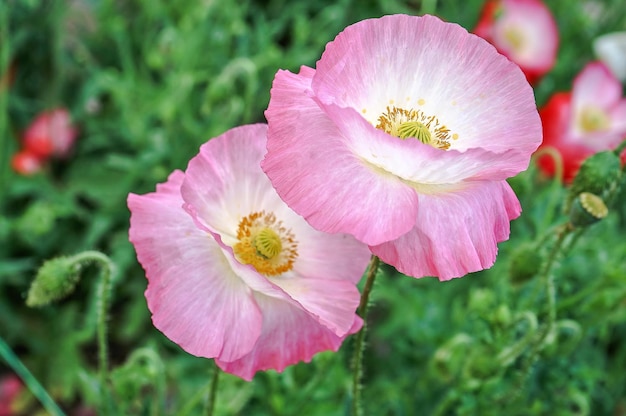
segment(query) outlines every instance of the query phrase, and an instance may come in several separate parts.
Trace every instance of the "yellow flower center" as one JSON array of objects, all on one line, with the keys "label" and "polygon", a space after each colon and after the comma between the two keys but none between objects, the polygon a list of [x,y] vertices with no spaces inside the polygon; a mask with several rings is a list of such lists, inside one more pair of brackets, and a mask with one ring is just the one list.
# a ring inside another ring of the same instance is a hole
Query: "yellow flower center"
[{"label": "yellow flower center", "polygon": [[292,269],[298,255],[297,248],[297,243],[292,232],[283,226],[282,222],[277,221],[274,214],[262,211],[252,213],[242,219],[238,225],[237,234],[237,243],[232,247],[236,257],[241,263],[252,265],[258,272],[267,276],[277,276]]},{"label": "yellow flower center", "polygon": [[503,34],[504,38],[510,47],[513,52],[520,53],[524,49],[525,45],[525,39],[524,35],[522,31],[515,27],[510,27],[505,30]]},{"label": "yellow flower center", "polygon": [[436,116],[427,116],[420,110],[408,109],[394,107],[386,107],[386,112],[379,116],[376,128],[382,130],[391,135],[401,139],[414,138],[423,143],[439,149],[446,150],[450,147],[450,139],[457,140],[458,134],[450,134],[450,130],[446,126],[441,124]]},{"label": "yellow flower center", "polygon": [[585,107],[582,111],[580,117],[580,127],[584,133],[593,133],[602,131],[607,130],[610,126],[610,120],[606,113],[601,109],[594,107]]}]

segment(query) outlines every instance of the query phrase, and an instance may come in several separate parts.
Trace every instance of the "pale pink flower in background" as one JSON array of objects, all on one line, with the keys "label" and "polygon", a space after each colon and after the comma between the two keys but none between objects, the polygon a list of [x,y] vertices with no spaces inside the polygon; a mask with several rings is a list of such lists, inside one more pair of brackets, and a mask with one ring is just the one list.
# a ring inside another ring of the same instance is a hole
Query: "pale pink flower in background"
[{"label": "pale pink flower in background", "polygon": [[61,107],[50,111],[40,113],[24,132],[23,137],[23,142],[24,148],[41,158],[46,158],[50,156],[55,156],[64,157],[68,155],[72,148],[78,134],[78,129],[72,124],[69,112]]},{"label": "pale pink flower in background", "polygon": [[[574,80],[571,93],[555,93],[540,111],[544,133],[544,141],[541,147],[552,147],[560,153],[563,163],[563,179],[568,183],[574,178],[582,162],[589,156],[600,151],[614,149],[626,136],[626,100],[622,95],[622,84],[601,61],[594,61],[587,64]],[[555,174],[554,162],[550,157],[544,156],[538,159],[538,163],[542,170],[550,175]]]},{"label": "pale pink flower in background", "polygon": [[276,74],[266,115],[269,124],[267,153],[261,165],[282,199],[317,229],[332,233],[349,233],[370,246],[372,253],[401,272],[414,277],[435,276],[445,280],[489,267],[495,262],[498,242],[508,239],[511,221],[521,213],[520,204],[505,179],[526,169],[531,155],[541,141],[541,126],[532,91],[519,67],[497,52],[493,46],[459,26],[431,16],[394,15],[360,22],[347,28],[328,44],[315,70],[304,66],[297,75],[283,70]]},{"label": "pale pink flower in background", "polygon": [[173,341],[193,355],[216,359],[216,363],[224,370],[248,380],[259,370],[274,369],[278,371],[299,361],[309,361],[315,353],[325,350],[337,350],[346,336],[360,329],[362,321],[355,313],[360,297],[356,285],[365,270],[370,254],[366,246],[345,234],[325,234],[312,228],[280,199],[259,166],[265,150],[267,125],[258,124],[235,128],[203,145],[198,155],[191,160],[185,173],[176,170],[165,183],[157,186],[157,191],[142,196],[130,194],[128,200],[131,216],[130,237],[148,279],[146,296],[154,325]]},{"label": "pale pink flower in background", "polygon": [[554,66],[559,41],[557,25],[551,12],[541,0],[486,0],[479,20],[473,32],[489,41],[503,54],[520,66],[531,84],[535,84]]},{"label": "pale pink flower in background", "polygon": [[572,91],[572,119],[569,127],[570,139],[584,144],[595,151],[605,150],[615,146],[620,143],[626,134],[626,101],[622,94],[622,87],[619,81],[602,62],[596,61],[587,64],[574,80]]}]

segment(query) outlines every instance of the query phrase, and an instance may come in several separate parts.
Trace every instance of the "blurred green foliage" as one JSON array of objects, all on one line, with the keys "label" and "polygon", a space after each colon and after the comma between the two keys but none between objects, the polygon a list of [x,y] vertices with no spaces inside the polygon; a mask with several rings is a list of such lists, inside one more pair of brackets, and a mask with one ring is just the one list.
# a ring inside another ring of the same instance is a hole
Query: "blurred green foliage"
[{"label": "blurred green foliage", "polygon": [[[128,240],[127,194],[151,192],[174,169],[183,169],[202,143],[236,125],[263,121],[273,77],[278,68],[296,71],[300,65],[314,66],[326,44],[349,23],[390,13],[432,13],[472,30],[483,0],[335,0],[305,1],[269,0],[129,0],[7,0],[0,2],[0,75],[13,66],[16,75],[12,86],[0,89],[0,334],[69,414],[98,404],[96,384],[95,299],[97,271],[87,269],[77,291],[62,302],[39,309],[26,308],[25,296],[38,268],[49,258],[94,249],[107,253],[118,267],[109,322],[111,347],[112,389],[121,415],[200,414],[213,364],[186,354],[152,327],[143,294],[147,283]],[[532,167],[511,181],[525,209],[521,218],[513,222],[511,240],[502,244],[494,268],[443,284],[434,279],[411,279],[386,266],[376,282],[365,360],[365,412],[372,415],[626,415],[626,199],[623,190],[609,216],[573,240],[553,270],[557,291],[557,319],[554,333],[538,353],[517,347],[534,336],[546,316],[544,286],[532,266],[519,273],[520,266],[542,259],[554,239],[555,227],[568,219],[560,212],[568,193],[560,184],[545,179]],[[343,415],[349,410],[349,357],[353,343],[349,339],[338,354],[321,353],[310,363],[290,367],[283,374],[259,373],[251,384],[228,375],[221,375],[216,413],[250,415]],[[592,58],[591,42],[596,35],[626,28],[622,0],[565,2],[547,1],[558,22],[561,40],[557,64],[535,89],[539,106],[551,93],[569,89],[576,73]],[[11,171],[9,160],[19,146],[20,135],[37,113],[58,106],[67,107],[81,132],[72,156],[49,164],[44,172],[27,178]],[[0,375],[9,369],[0,361]]]}]

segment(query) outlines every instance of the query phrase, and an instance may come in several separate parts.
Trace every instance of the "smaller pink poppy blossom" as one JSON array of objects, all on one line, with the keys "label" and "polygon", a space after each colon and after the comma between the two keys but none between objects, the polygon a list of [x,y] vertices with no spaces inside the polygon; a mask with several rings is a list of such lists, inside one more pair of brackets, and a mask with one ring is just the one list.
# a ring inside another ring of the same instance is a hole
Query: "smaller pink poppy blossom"
[{"label": "smaller pink poppy blossom", "polygon": [[280,372],[287,366],[300,361],[309,361],[316,352],[327,350],[336,351],[346,336],[360,329],[363,321],[354,313],[361,297],[356,286],[371,256],[367,247],[345,234],[326,234],[313,229],[281,200],[262,171],[259,164],[265,152],[267,125],[257,124],[235,128],[207,142],[190,162],[185,173],[175,170],[164,184],[158,185],[156,192],[143,195],[130,194],[128,200],[131,216],[130,237],[148,279],[146,296],[154,325],[173,341],[193,355],[215,359],[221,369],[250,381],[258,370],[274,369]]},{"label": "smaller pink poppy blossom", "polygon": [[520,66],[531,84],[535,84],[554,66],[558,45],[558,31],[556,23],[551,12],[541,0],[487,0],[482,11],[479,21],[473,32],[489,41],[503,54]]},{"label": "smaller pink poppy blossom", "polygon": [[[540,148],[550,146],[560,153],[563,163],[563,180],[568,183],[573,179],[584,159],[597,152],[614,148],[626,137],[626,99],[622,97],[622,87],[620,82],[602,62],[596,61],[587,64],[574,80],[571,93],[555,93],[539,111],[543,123],[544,141]],[[539,167],[550,176],[554,174],[554,162],[547,155],[538,158]]]},{"label": "smaller pink poppy blossom", "polygon": [[29,176],[41,171],[43,166],[43,162],[39,156],[26,149],[23,149],[18,152],[14,154],[11,160],[11,164],[14,171],[22,175]]},{"label": "smaller pink poppy blossom", "polygon": [[23,137],[23,141],[24,147],[34,154],[41,158],[46,158],[50,156],[55,156],[64,157],[68,155],[78,134],[78,130],[73,126],[68,111],[62,108],[58,108],[47,112],[40,113],[24,132]]},{"label": "smaller pink poppy blossom", "polygon": [[495,261],[498,243],[509,238],[510,221],[520,215],[521,207],[506,179],[526,169],[531,156],[541,141],[541,127],[532,90],[519,67],[497,52],[492,45],[455,24],[444,22],[433,16],[390,15],[377,19],[364,20],[348,27],[328,44],[315,69],[303,67],[297,75],[283,70],[276,74],[266,115],[269,124],[267,153],[261,165],[283,200],[317,229],[332,233],[348,233],[370,246],[372,253],[401,272],[413,277],[434,276],[446,280],[490,267]]}]

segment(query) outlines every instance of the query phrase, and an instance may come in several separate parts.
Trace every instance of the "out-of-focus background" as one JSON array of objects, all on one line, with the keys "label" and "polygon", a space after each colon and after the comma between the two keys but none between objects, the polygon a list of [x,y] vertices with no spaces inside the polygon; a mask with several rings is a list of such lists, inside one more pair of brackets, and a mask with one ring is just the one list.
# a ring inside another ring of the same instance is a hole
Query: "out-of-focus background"
[{"label": "out-of-focus background", "polygon": [[[296,71],[302,65],[314,67],[328,41],[352,22],[392,13],[433,14],[472,30],[479,18],[483,0],[359,0],[288,1],[284,0],[155,0],[3,0],[0,4],[0,294],[0,335],[69,415],[93,414],[98,398],[94,383],[97,364],[95,308],[96,268],[87,268],[74,294],[43,308],[27,308],[24,298],[39,266],[48,258],[96,249],[110,256],[117,266],[109,324],[113,392],[125,415],[199,414],[213,363],[187,354],[153,328],[143,293],[147,282],[128,239],[129,212],[125,204],[128,193],[148,193],[174,169],[183,169],[203,142],[237,125],[263,121],[273,77],[278,69]],[[511,240],[503,242],[494,268],[442,284],[434,278],[411,279],[386,266],[374,290],[364,378],[365,411],[372,415],[454,414],[471,415],[626,415],[626,212],[623,192],[607,218],[585,231],[553,268],[557,292],[557,335],[537,354],[525,350],[506,366],[494,358],[537,329],[533,325],[545,318],[543,284],[539,279],[510,272],[519,268],[517,252],[553,232],[553,227],[567,220],[560,210],[568,190],[560,183],[543,176],[532,163],[528,171],[511,180],[525,211],[512,225]],[[348,412],[352,339],[346,340],[339,353],[319,353],[310,364],[293,365],[283,373],[259,373],[251,384],[225,374],[219,387],[216,413],[250,415],[341,415]],[[557,23],[560,41],[555,67],[534,87],[539,107],[556,91],[570,91],[574,77],[593,57],[592,42],[597,36],[626,28],[626,10],[621,0],[553,1],[546,2]],[[66,109],[76,134],[70,150],[44,159],[15,161],[27,129],[40,114],[61,108]],[[19,389],[19,398],[8,415],[45,414],[27,389]],[[10,367],[0,359],[0,385],[13,377]]]}]

